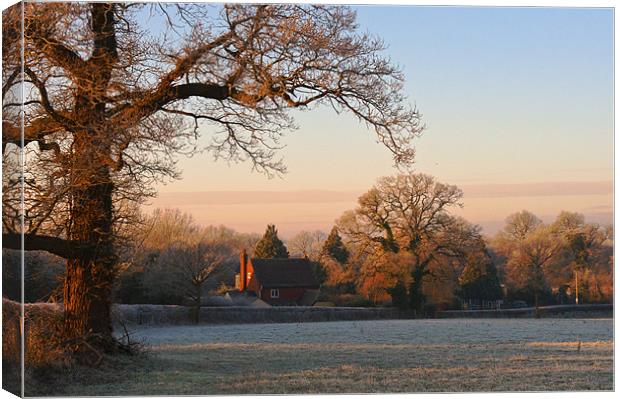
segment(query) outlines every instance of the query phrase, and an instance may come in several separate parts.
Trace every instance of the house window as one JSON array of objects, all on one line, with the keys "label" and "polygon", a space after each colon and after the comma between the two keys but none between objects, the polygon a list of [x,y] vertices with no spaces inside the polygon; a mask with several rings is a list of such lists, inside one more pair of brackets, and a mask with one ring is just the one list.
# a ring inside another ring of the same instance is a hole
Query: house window
[{"label": "house window", "polygon": [[271,293],[270,294],[271,298],[279,298],[279,290],[277,289],[271,289]]}]

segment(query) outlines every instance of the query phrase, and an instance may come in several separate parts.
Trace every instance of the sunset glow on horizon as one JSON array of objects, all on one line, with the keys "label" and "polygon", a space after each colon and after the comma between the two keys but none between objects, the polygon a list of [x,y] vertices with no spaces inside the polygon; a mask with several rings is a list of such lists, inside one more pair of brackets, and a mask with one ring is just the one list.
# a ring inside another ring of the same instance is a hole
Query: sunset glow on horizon
[{"label": "sunset glow on horizon", "polygon": [[[192,215],[197,222],[203,225],[223,225],[245,233],[262,233],[267,224],[276,224],[283,237],[289,237],[303,230],[318,230],[328,232],[342,213],[355,207],[357,199],[364,191],[299,190],[295,191],[217,191],[162,193],[147,206],[148,211],[158,208],[177,208]],[[464,192],[463,208],[453,208],[453,213],[480,225],[484,234],[491,235],[500,230],[506,217],[510,214],[526,208],[546,222],[553,220],[561,210],[583,213],[588,221],[604,225],[612,223],[613,209],[613,182],[595,182],[591,183],[551,183],[500,185],[460,185]]]},{"label": "sunset glow on horizon", "polygon": [[[357,6],[359,27],[384,39],[389,57],[402,68],[409,100],[418,107],[428,128],[416,142],[415,171],[434,176],[438,181],[459,186],[464,192],[464,207],[453,212],[481,225],[487,235],[498,231],[507,215],[526,208],[548,222],[562,210],[584,213],[587,220],[603,224],[613,223],[613,10],[601,8],[533,8]],[[178,160],[183,179],[158,187],[159,197],[152,200],[146,211],[158,207],[178,208],[191,214],[202,224],[222,224],[240,231],[262,233],[267,223],[275,223],[284,236],[303,230],[328,230],[344,211],[355,208],[357,197],[369,189],[379,177],[396,174],[388,149],[377,143],[373,132],[349,114],[335,114],[329,107],[319,107],[307,112],[293,111],[299,130],[285,133],[280,152],[288,168],[288,174],[272,179],[251,171],[250,163],[232,164],[212,160],[211,154],[203,153]],[[199,146],[206,147],[213,133],[202,127]]]}]

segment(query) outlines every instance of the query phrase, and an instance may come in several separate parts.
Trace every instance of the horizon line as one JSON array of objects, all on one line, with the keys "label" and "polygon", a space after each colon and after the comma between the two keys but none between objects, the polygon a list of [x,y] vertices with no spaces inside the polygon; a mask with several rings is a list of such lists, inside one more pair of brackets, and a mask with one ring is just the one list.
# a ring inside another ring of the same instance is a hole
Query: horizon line
[{"label": "horizon line", "polygon": [[[149,203],[173,198],[184,203],[223,204],[233,205],[238,204],[263,203],[294,203],[347,202],[354,201],[369,189],[348,189],[344,190],[313,188],[311,189],[270,190],[207,190],[160,192]],[[562,196],[605,195],[614,195],[614,182],[607,180],[597,181],[559,181],[528,183],[495,183],[467,184],[458,186],[463,192],[463,199],[472,198],[532,197]]]}]

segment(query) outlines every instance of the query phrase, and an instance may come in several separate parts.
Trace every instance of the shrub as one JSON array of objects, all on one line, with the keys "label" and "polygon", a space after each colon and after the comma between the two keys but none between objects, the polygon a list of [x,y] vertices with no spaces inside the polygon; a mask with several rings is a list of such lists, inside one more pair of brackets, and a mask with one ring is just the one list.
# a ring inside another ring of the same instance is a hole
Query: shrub
[{"label": "shrub", "polygon": [[334,298],[334,302],[336,306],[347,307],[374,307],[375,305],[373,302],[364,297],[360,295],[354,294],[343,294]]},{"label": "shrub", "polygon": [[[26,385],[34,383],[33,379],[43,378],[50,371],[60,369],[72,364],[72,357],[67,354],[63,348],[60,332],[62,324],[62,310],[59,305],[47,303],[26,304],[24,310],[24,357]],[[21,351],[20,304],[3,298],[2,308],[3,316],[2,336],[3,356],[3,376],[4,380],[13,384],[19,384],[19,378]]]},{"label": "shrub", "polygon": [[63,349],[61,332],[62,324],[62,310],[60,305],[48,303],[25,304],[24,326],[25,350],[24,349],[26,370],[30,368],[34,370],[42,368],[65,366],[71,363],[70,358]]}]

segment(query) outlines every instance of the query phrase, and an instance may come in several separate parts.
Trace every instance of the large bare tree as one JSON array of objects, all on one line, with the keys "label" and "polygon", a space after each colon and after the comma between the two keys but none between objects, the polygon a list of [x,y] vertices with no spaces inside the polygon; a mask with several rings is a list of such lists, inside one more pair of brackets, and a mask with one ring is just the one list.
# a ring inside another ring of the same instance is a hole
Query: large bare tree
[{"label": "large bare tree", "polygon": [[548,284],[547,276],[548,272],[547,268],[551,265],[553,258],[557,255],[561,248],[561,240],[557,237],[549,226],[540,225],[524,235],[507,242],[508,246],[503,249],[507,254],[507,263],[506,267],[509,281],[512,286],[533,295],[533,301],[536,308],[538,308],[541,295],[550,290]]},{"label": "large bare tree", "polygon": [[441,258],[464,258],[469,252],[481,250],[484,246],[480,233],[480,228],[450,214],[450,208],[460,205],[462,191],[455,186],[441,183],[431,176],[418,173],[411,173],[380,178],[376,185],[358,199],[359,206],[353,211],[344,214],[338,223],[340,231],[353,243],[367,252],[366,262],[381,264],[380,257],[396,253],[406,252],[409,259],[409,275],[408,284],[409,306],[420,310],[423,304],[423,280],[430,272],[430,266]]},{"label": "large bare tree", "polygon": [[[290,5],[244,5],[85,3],[53,3],[25,2],[8,9],[3,13],[3,160],[8,171],[3,178],[3,246],[19,249],[23,232],[25,250],[46,250],[67,259],[64,299],[66,337],[98,337],[101,343],[111,342],[110,295],[116,259],[114,235],[116,226],[132,214],[124,208],[153,194],[153,183],[159,179],[178,176],[173,155],[194,151],[198,133],[209,134],[210,144],[206,147],[217,159],[250,160],[255,169],[271,174],[286,170],[277,153],[282,132],[294,127],[290,109],[310,110],[321,104],[333,107],[336,112],[349,111],[372,130],[400,164],[413,161],[412,140],[422,132],[419,114],[405,104],[402,73],[381,53],[385,46],[380,39],[357,31],[354,12],[346,7]],[[19,167],[20,150],[27,165],[23,172]]]}]

